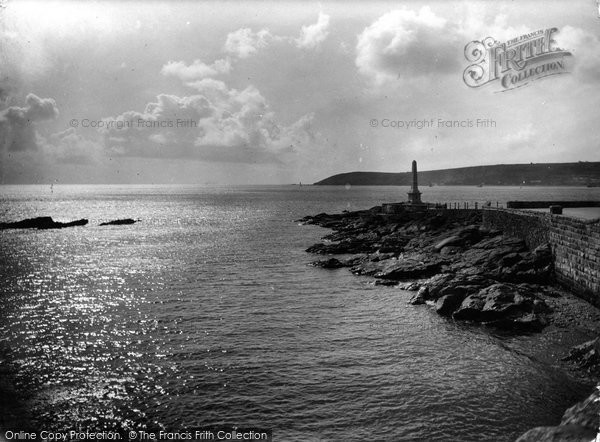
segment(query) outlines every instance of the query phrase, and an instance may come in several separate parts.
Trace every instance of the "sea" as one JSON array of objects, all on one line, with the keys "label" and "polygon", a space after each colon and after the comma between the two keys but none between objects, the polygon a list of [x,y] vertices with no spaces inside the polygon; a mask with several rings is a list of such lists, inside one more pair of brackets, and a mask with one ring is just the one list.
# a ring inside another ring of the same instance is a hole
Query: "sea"
[{"label": "sea", "polygon": [[[326,270],[308,265],[319,257],[304,252],[330,230],[297,222],[299,218],[324,212],[364,209],[386,202],[405,201],[407,189],[396,187],[344,186],[298,186],[55,185],[51,186],[0,186],[0,222],[48,215],[59,221],[89,218],[88,226],[51,230],[0,230],[0,353],[3,363],[10,366],[17,397],[35,428],[54,431],[162,428],[179,430],[223,425],[271,429],[275,441],[512,441],[532,426],[557,425],[565,409],[591,392],[592,383],[565,369],[543,334],[518,335],[452,321],[437,315],[430,307],[406,304],[412,293],[395,288],[375,285],[372,278],[355,276],[346,269]],[[424,201],[503,205],[509,200],[600,199],[600,188],[434,186],[422,189]],[[133,225],[99,227],[99,223],[120,218],[140,219]]]}]

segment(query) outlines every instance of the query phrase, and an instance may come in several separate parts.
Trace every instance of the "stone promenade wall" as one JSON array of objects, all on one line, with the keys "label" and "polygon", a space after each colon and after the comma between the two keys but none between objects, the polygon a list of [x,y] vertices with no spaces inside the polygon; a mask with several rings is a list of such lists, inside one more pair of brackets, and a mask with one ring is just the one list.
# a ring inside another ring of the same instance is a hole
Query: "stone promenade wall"
[{"label": "stone promenade wall", "polygon": [[485,209],[483,215],[483,223],[485,227],[498,229],[509,235],[523,238],[531,249],[545,243],[549,243],[554,256],[556,277],[560,283],[575,293],[591,302],[595,305],[600,306],[600,220],[583,220],[559,215],[511,209]]}]

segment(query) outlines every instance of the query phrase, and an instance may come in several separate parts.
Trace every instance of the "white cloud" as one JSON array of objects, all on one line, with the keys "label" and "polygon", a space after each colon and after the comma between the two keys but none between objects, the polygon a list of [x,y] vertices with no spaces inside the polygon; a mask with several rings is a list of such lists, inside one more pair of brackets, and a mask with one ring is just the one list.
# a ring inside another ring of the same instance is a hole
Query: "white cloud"
[{"label": "white cloud", "polygon": [[50,98],[41,98],[31,92],[26,98],[26,107],[12,106],[0,112],[0,147],[9,151],[36,150],[38,147],[38,136],[35,127],[35,123],[42,121],[54,119],[58,116],[59,112],[54,100]]},{"label": "white cloud", "polygon": [[[212,161],[247,163],[277,163],[285,160],[286,154],[292,154],[315,140],[311,129],[312,115],[306,115],[289,125],[280,124],[263,96],[253,85],[241,90],[231,89],[223,82],[212,79],[203,79],[189,84],[197,90],[198,94],[182,97],[164,94],[159,95],[156,102],[149,103],[143,112],[130,111],[104,120],[122,122],[101,130],[112,153],[125,156],[187,158],[193,158]],[[176,121],[191,121],[195,123],[181,126]]]},{"label": "white cloud", "polygon": [[320,12],[316,23],[310,25],[302,26],[300,35],[297,39],[289,36],[281,36],[272,34],[268,29],[264,28],[256,32],[249,28],[241,28],[228,34],[226,40],[224,47],[225,52],[232,56],[243,59],[256,54],[260,49],[264,49],[273,42],[284,42],[292,44],[301,49],[317,49],[321,44],[329,35],[329,25],[330,19],[329,15]]},{"label": "white cloud", "polygon": [[587,81],[597,81],[600,77],[600,53],[598,49],[600,46],[600,41],[597,36],[582,29],[569,26],[565,26],[554,36],[557,46],[562,49],[572,52],[573,57],[569,62],[573,63],[573,72],[579,79]]},{"label": "white cloud", "polygon": [[195,60],[192,64],[188,65],[181,61],[170,61],[161,68],[161,73],[166,76],[174,76],[184,81],[191,81],[221,74],[228,74],[231,70],[231,63],[229,58],[217,60],[211,64],[206,64],[199,60]]},{"label": "white cloud", "polygon": [[329,34],[329,27],[330,17],[324,13],[320,12],[316,23],[308,26],[302,26],[301,35],[298,39],[295,40],[296,44],[299,48],[312,49],[318,48],[322,42],[326,39]]},{"label": "white cloud", "polygon": [[265,29],[255,32],[249,28],[240,28],[238,30],[228,34],[224,48],[226,52],[239,58],[246,58],[256,53],[260,49],[266,47],[273,37],[269,30]]},{"label": "white cloud", "polygon": [[51,135],[46,139],[40,137],[40,143],[46,155],[50,157],[53,161],[62,164],[89,164],[97,161],[103,156],[103,148],[100,144],[85,138],[78,134],[75,128],[68,129]]},{"label": "white cloud", "polygon": [[462,47],[458,40],[456,31],[448,26],[446,20],[437,16],[427,7],[423,7],[417,12],[405,9],[391,11],[385,14],[365,29],[358,37],[356,63],[359,72],[378,83],[382,83],[387,80],[449,71],[460,62],[459,56],[462,52]]},{"label": "white cloud", "polygon": [[502,136],[502,140],[503,144],[509,148],[521,148],[526,145],[530,142],[535,139],[536,133],[533,128],[533,124],[529,123],[517,131],[510,132]]}]

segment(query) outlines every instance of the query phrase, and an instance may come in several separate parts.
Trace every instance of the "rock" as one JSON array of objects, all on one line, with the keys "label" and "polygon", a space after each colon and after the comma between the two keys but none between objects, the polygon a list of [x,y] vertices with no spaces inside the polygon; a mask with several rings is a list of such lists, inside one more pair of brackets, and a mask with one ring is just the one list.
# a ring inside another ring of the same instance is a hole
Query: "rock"
[{"label": "rock", "polygon": [[459,235],[456,235],[449,237],[441,241],[434,246],[435,251],[439,251],[445,247],[458,245],[462,243],[462,239]]},{"label": "rock", "polygon": [[115,225],[127,225],[136,223],[138,221],[133,219],[128,218],[126,219],[119,219],[101,223],[99,224],[100,226]]},{"label": "rock", "polygon": [[453,281],[453,284],[449,285],[441,290],[438,295],[443,296],[453,295],[461,297],[461,301],[467,296],[474,293],[478,292],[481,288],[481,286],[475,285],[453,285],[459,283],[459,281]]},{"label": "rock", "polygon": [[574,347],[571,349],[568,356],[561,359],[564,361],[570,361],[575,363],[579,369],[583,369],[596,375],[600,374],[600,337],[584,342],[584,343]]},{"label": "rock", "polygon": [[375,262],[369,262],[361,264],[352,268],[351,271],[356,274],[372,276],[384,279],[402,280],[413,279],[428,277],[438,272],[444,260],[423,255],[412,255],[407,257],[400,257],[397,259],[388,259]]},{"label": "rock", "polygon": [[425,304],[425,303],[428,298],[429,293],[429,289],[426,287],[421,287],[416,294],[412,296],[408,303],[414,305],[420,305]]},{"label": "rock", "polygon": [[545,325],[545,321],[533,312],[534,306],[534,300],[538,300],[538,311],[544,303],[541,299],[536,298],[535,294],[525,286],[497,283],[482,289],[477,293],[467,296],[453,314],[453,318],[457,320],[468,320],[482,322],[504,328],[519,330],[539,330]]},{"label": "rock", "polygon": [[440,292],[449,285],[454,278],[454,275],[448,274],[439,274],[430,278],[426,283],[426,285],[428,288],[431,299],[436,299],[440,296]]},{"label": "rock", "polygon": [[594,442],[597,431],[587,428],[573,425],[571,426],[543,427],[537,427],[527,432],[518,438],[516,442]]},{"label": "rock", "polygon": [[516,442],[542,442],[571,441],[592,442],[596,439],[599,421],[598,417],[600,413],[600,396],[598,387],[589,397],[566,410],[562,418],[560,425],[552,427],[538,427],[528,431],[518,438]]},{"label": "rock", "polygon": [[449,294],[441,297],[436,301],[435,308],[437,313],[443,316],[451,316],[455,309],[462,303],[463,297],[459,294]]},{"label": "rock", "polygon": [[552,310],[545,302],[540,299],[535,299],[533,302],[533,307],[532,309],[533,313],[548,313],[552,312]]},{"label": "rock", "polygon": [[523,316],[514,318],[504,318],[493,321],[485,322],[485,325],[494,326],[494,327],[512,331],[525,332],[539,332],[547,325],[545,320],[544,320],[539,316],[533,313],[530,313]]},{"label": "rock", "polygon": [[312,266],[329,269],[335,269],[339,268],[344,267],[347,265],[335,258],[331,258],[327,260],[316,261],[311,263]]},{"label": "rock", "polygon": [[406,282],[404,283],[397,283],[397,287],[402,290],[411,291],[417,291],[421,288],[421,284],[417,282]]},{"label": "rock", "polygon": [[484,232],[479,227],[474,225],[470,225],[459,230],[456,234],[446,238],[439,242],[434,246],[434,250],[441,251],[444,247],[455,246],[462,248],[470,244],[478,241],[481,237]]},{"label": "rock", "polygon": [[[545,244],[530,252],[522,239],[502,235],[500,231],[480,228],[482,214],[476,211],[469,217],[458,219],[446,211],[405,212],[397,214],[382,214],[380,207],[367,210],[330,215],[324,214],[305,218],[300,221],[330,228],[335,231],[325,238],[325,242],[313,246],[306,251],[323,254],[361,254],[343,262],[354,274],[370,276],[387,282],[375,284],[396,285],[403,290],[424,287],[408,301],[412,304],[422,304],[426,301],[436,301],[436,310],[443,315],[450,315],[457,320],[468,320],[516,330],[540,330],[547,322],[547,316],[551,311],[547,304],[536,295],[544,291],[539,284],[550,284],[553,273],[551,249]],[[327,268],[342,267],[342,261],[324,261],[320,266]],[[429,278],[416,284],[414,280]],[[396,283],[406,281],[405,285]]]},{"label": "rock", "polygon": [[57,229],[78,226],[85,226],[88,222],[87,218],[65,223],[55,221],[50,217],[38,217],[36,218],[27,219],[15,222],[4,223],[0,223],[0,229],[26,229],[30,228],[43,229]]},{"label": "rock", "polygon": [[366,242],[357,240],[345,240],[335,243],[330,243],[326,244],[320,243],[314,245],[305,250],[308,251],[306,252],[320,254],[343,254],[366,253],[370,253],[374,252],[379,248],[379,244],[374,244],[370,242]]},{"label": "rock", "polygon": [[440,255],[444,256],[448,256],[455,255],[459,253],[463,250],[461,247],[455,246],[444,246],[440,251]]},{"label": "rock", "polygon": [[485,299],[484,299],[477,295],[470,295],[464,299],[456,311],[452,315],[453,318],[457,320],[470,320],[477,321],[481,319],[481,310],[485,304]]},{"label": "rock", "polygon": [[599,427],[600,405],[600,391],[597,386],[594,392],[584,400],[567,409],[563,415],[560,425],[576,425],[597,430]]}]

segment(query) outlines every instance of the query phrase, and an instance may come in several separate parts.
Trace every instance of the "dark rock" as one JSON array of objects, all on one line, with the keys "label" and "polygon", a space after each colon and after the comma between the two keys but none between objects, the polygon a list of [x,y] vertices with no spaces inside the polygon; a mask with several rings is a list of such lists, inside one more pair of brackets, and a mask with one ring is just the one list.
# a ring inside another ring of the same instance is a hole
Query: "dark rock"
[{"label": "dark rock", "polygon": [[560,425],[562,426],[571,425],[577,425],[586,428],[598,430],[599,426],[600,406],[600,391],[597,386],[594,392],[584,400],[567,409],[563,415]]},{"label": "dark rock", "polygon": [[600,337],[599,337],[574,347],[570,350],[569,355],[562,359],[565,361],[569,361],[574,362],[577,366],[579,368],[600,376]]},{"label": "dark rock", "polygon": [[600,410],[600,393],[597,386],[596,389],[589,397],[566,410],[562,418],[560,425],[552,427],[538,427],[528,431],[516,440],[516,442],[546,442],[567,441],[590,442],[595,441],[598,429]]},{"label": "dark rock", "polygon": [[397,287],[402,290],[411,291],[417,291],[421,288],[421,284],[417,282],[406,282],[404,283],[397,283]]},{"label": "dark rock", "polygon": [[462,302],[463,298],[460,294],[451,294],[442,296],[436,301],[435,308],[437,313],[443,316],[450,316],[454,311]]},{"label": "dark rock", "polygon": [[429,293],[429,289],[426,287],[421,287],[416,294],[412,296],[410,300],[408,302],[413,305],[418,305],[425,304],[426,300],[428,299]]},{"label": "dark rock", "polygon": [[310,253],[323,254],[343,254],[366,253],[375,252],[379,247],[379,245],[368,242],[356,240],[346,240],[335,243],[328,243],[326,244],[318,243],[305,250]]},{"label": "dark rock", "polygon": [[400,280],[415,279],[430,276],[438,272],[443,262],[441,259],[432,259],[427,256],[410,256],[383,260],[375,262],[371,261],[354,267],[351,269],[353,273],[363,275],[373,276],[378,278],[387,279]]},{"label": "dark rock", "polygon": [[138,220],[128,218],[126,219],[119,219],[101,223],[99,224],[100,226],[115,225],[127,225],[136,223]]},{"label": "dark rock", "polygon": [[592,429],[573,425],[569,426],[543,427],[537,427],[530,430],[518,438],[516,442],[593,442],[596,435],[596,431]]},{"label": "dark rock", "polygon": [[424,283],[429,287],[430,295],[430,299],[435,300],[442,296],[455,293],[458,293],[465,296],[478,292],[482,288],[495,282],[479,274],[459,273],[461,274],[437,274]]},{"label": "dark rock", "polygon": [[55,221],[50,217],[38,217],[36,218],[27,219],[15,222],[4,223],[0,223],[0,229],[26,229],[30,228],[43,229],[57,229],[78,226],[85,226],[88,222],[87,218],[65,223]]},{"label": "dark rock", "polygon": [[[539,286],[551,283],[553,272],[551,250],[546,244],[530,251],[522,239],[502,235],[499,231],[480,228],[481,213],[474,212],[469,219],[457,219],[446,211],[404,212],[400,214],[382,214],[380,209],[373,209],[332,215],[322,214],[300,220],[330,228],[335,231],[326,237],[326,242],[312,246],[308,251],[323,254],[361,254],[344,262],[354,274],[371,276],[394,284],[398,281],[409,281],[405,284],[398,284],[399,289],[415,289],[420,286],[425,288],[408,301],[414,305],[436,300],[436,309],[442,315],[451,315],[458,320],[469,320],[516,330],[537,330],[544,326],[551,309],[536,295],[545,291]],[[424,278],[430,278],[417,284],[413,281]],[[332,267],[341,265],[332,260]]]},{"label": "dark rock", "polygon": [[438,274],[429,279],[426,283],[426,285],[428,288],[430,299],[436,299],[440,296],[440,292],[445,288],[449,286],[450,282],[454,279],[454,275],[448,274]]},{"label": "dark rock", "polygon": [[537,309],[541,309],[544,300],[536,298],[535,294],[527,289],[527,287],[513,284],[504,284],[498,283],[481,289],[478,293],[467,296],[453,314],[453,318],[457,320],[468,320],[484,322],[504,328],[512,328],[520,330],[536,330],[544,326],[545,322],[537,315],[533,313],[534,305],[534,300],[538,300]]},{"label": "dark rock", "polygon": [[446,257],[447,256],[455,255],[459,253],[463,250],[461,247],[453,246],[444,246],[440,251],[441,255]]},{"label": "dark rock", "polygon": [[519,317],[513,318],[509,318],[509,317],[487,322],[485,322],[485,325],[489,325],[498,328],[512,331],[523,332],[540,332],[547,324],[545,320],[539,316],[533,313],[529,313]]},{"label": "dark rock", "polygon": [[456,311],[453,313],[452,317],[457,320],[468,320],[477,321],[481,319],[481,311],[485,303],[485,299],[477,295],[470,295],[464,299]]},{"label": "dark rock", "polygon": [[312,266],[329,269],[335,269],[339,268],[344,267],[347,265],[335,258],[331,258],[327,260],[316,261],[311,263]]}]

